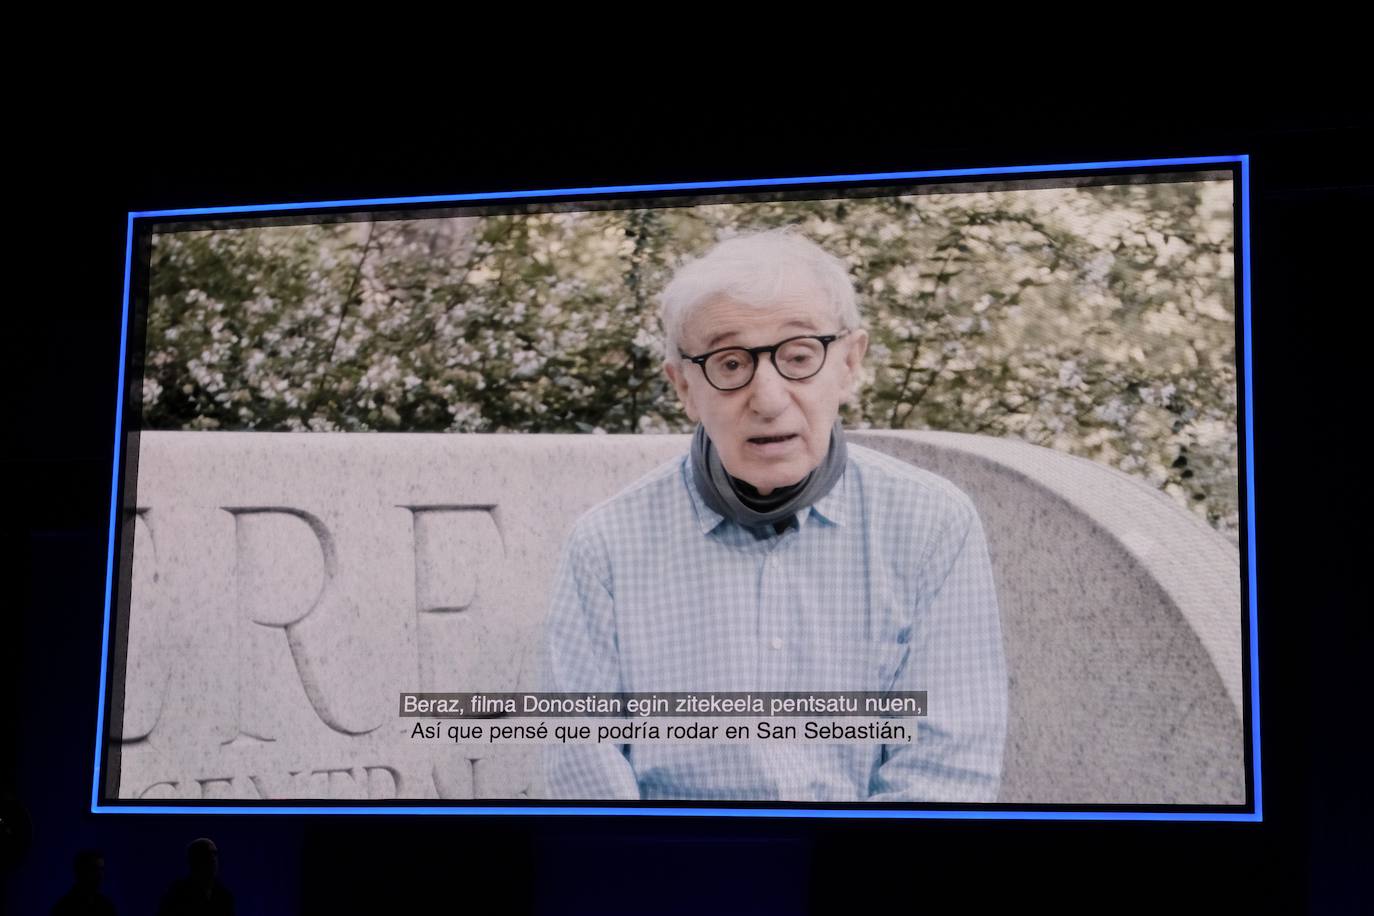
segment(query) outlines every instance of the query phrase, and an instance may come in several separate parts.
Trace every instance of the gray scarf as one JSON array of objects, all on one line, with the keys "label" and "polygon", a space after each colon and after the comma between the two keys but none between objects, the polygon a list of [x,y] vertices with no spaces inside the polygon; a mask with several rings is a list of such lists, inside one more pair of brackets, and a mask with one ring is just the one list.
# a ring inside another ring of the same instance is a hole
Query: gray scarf
[{"label": "gray scarf", "polygon": [[778,488],[767,496],[759,496],[751,486],[730,476],[721,463],[718,452],[713,446],[702,425],[698,424],[694,434],[690,456],[694,481],[705,502],[712,510],[750,530],[758,537],[767,537],[773,524],[794,516],[797,511],[811,505],[828,493],[843,474],[847,461],[847,449],[841,422],[837,419],[832,429],[829,448],[821,464],[799,483],[788,487]]}]

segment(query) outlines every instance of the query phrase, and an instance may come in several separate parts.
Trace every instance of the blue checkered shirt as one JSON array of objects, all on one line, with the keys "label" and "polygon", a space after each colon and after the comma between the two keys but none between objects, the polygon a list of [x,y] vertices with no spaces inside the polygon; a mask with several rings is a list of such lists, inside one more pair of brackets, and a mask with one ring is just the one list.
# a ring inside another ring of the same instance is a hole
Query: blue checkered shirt
[{"label": "blue checkered shirt", "polygon": [[552,746],[544,752],[547,786],[551,798],[942,802],[988,802],[997,800],[1006,727],[1007,683],[998,606],[982,525],[968,497],[945,479],[883,454],[850,444],[845,472],[827,495],[797,514],[797,525],[763,539],[708,508],[695,486],[687,456],[660,468],[578,519],[566,545],[554,588],[545,641],[545,690],[575,692],[927,690],[929,707],[914,745],[717,744]]}]

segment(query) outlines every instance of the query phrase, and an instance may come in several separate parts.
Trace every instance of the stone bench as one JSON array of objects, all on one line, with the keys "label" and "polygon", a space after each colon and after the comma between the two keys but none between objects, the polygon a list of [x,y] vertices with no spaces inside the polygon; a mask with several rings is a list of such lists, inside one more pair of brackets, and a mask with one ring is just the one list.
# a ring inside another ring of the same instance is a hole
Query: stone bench
[{"label": "stone bench", "polygon": [[[538,647],[551,579],[564,537],[578,514],[687,448],[686,436],[175,433],[141,434],[136,508],[124,544],[136,543],[124,626],[117,628],[112,659],[126,658],[126,692],[110,718],[118,752],[110,790],[124,799],[347,799],[540,797],[537,749],[415,741],[397,710],[401,691],[535,690]],[[1014,803],[1235,804],[1244,802],[1240,573],[1235,546],[1146,484],[1092,462],[1013,441],[956,433],[852,432],[851,441],[895,455],[951,479],[975,500],[987,532],[1003,618],[1009,674],[1010,720],[1001,800]]]}]

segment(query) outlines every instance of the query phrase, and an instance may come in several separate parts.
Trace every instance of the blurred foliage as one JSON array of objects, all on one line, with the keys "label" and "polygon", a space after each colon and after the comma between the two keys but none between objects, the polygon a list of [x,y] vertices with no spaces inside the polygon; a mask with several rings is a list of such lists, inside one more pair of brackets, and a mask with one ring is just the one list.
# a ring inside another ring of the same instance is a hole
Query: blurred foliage
[{"label": "blurred foliage", "polygon": [[844,414],[850,427],[952,430],[1021,439],[1092,459],[1146,479],[1236,541],[1238,500],[1232,189],[1230,181],[1191,182],[881,197],[864,200],[772,201],[666,208],[390,221],[162,233],[154,237],[143,405],[145,429],[611,432],[687,431],[690,427],[662,373],[656,296],[678,265],[731,235],[791,224],[849,263],[872,341],[861,397]]}]

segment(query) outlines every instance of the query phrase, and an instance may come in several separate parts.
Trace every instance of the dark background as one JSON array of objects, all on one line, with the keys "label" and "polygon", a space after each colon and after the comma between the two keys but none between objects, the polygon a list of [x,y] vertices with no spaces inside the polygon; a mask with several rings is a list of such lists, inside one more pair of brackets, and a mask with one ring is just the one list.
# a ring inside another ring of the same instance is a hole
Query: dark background
[{"label": "dark background", "polygon": [[[206,834],[220,845],[222,878],[238,898],[240,913],[338,913],[491,907],[494,892],[514,911],[823,912],[881,903],[912,909],[944,903],[964,909],[1038,902],[1093,912],[1205,908],[1345,912],[1363,891],[1355,866],[1368,856],[1368,769],[1355,750],[1368,726],[1355,701],[1369,613],[1355,586],[1367,549],[1364,318],[1371,297],[1353,282],[1371,257],[1371,116],[1366,104],[1325,95],[1239,107],[1196,104],[1126,108],[935,103],[867,114],[840,100],[781,111],[771,104],[630,114],[525,109],[514,127],[477,108],[346,122],[312,106],[267,116],[251,105],[60,113],[21,133],[34,165],[20,174],[10,224],[7,440],[6,619],[0,650],[0,793],[13,834],[3,849],[4,912],[45,912],[70,883],[70,857],[80,847],[100,847],[107,861],[106,890],[122,913],[151,911],[168,881],[184,872],[185,843]],[[1253,329],[1264,803],[1264,824],[880,822],[666,818],[452,818],[91,815],[88,811],[98,682],[126,212],[133,209],[519,189],[1235,153],[1252,154]]]}]

